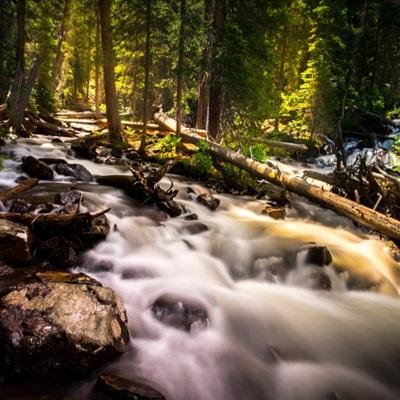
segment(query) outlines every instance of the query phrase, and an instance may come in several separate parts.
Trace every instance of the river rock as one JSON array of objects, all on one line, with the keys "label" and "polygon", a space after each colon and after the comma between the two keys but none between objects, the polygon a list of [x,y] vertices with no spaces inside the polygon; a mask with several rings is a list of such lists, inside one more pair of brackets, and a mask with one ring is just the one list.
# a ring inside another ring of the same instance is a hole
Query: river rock
[{"label": "river rock", "polygon": [[220,204],[220,200],[217,198],[211,195],[207,194],[202,194],[198,196],[197,197],[197,201],[205,206],[211,210],[214,211],[218,208]]},{"label": "river rock", "polygon": [[62,236],[54,236],[42,243],[37,246],[36,251],[35,259],[39,261],[45,261],[56,267],[66,268],[75,266],[78,259],[77,254],[73,246],[67,239]]},{"label": "river rock", "polygon": [[157,391],[145,384],[113,374],[106,373],[100,376],[96,385],[99,390],[112,398],[123,400],[165,400],[165,397]]},{"label": "river rock", "polygon": [[4,277],[5,276],[10,275],[15,273],[15,270],[12,268],[7,264],[2,261],[0,261],[0,278]]},{"label": "river rock", "polygon": [[201,303],[195,300],[168,294],[160,296],[152,305],[151,309],[155,317],[164,324],[189,332],[205,328],[209,325],[209,319],[206,307]]},{"label": "river rock", "polygon": [[332,260],[332,256],[327,247],[323,246],[315,245],[310,245],[312,246],[308,246],[303,250],[306,251],[304,263],[316,265],[323,266],[331,264]]},{"label": "river rock", "polygon": [[52,169],[43,162],[38,160],[31,156],[27,156],[22,159],[22,165],[21,167],[24,172],[30,176],[42,180],[53,180],[54,175]]},{"label": "river rock", "polygon": [[62,175],[74,177],[76,180],[86,182],[90,182],[94,179],[93,178],[92,174],[83,166],[79,164],[78,164],[56,163],[55,168],[56,172]]},{"label": "river rock", "polygon": [[25,263],[31,261],[32,258],[30,249],[31,237],[28,227],[24,225],[5,220],[0,220],[0,260],[12,263]]},{"label": "river rock", "polygon": [[23,199],[15,199],[11,201],[9,207],[9,212],[18,213],[26,213],[28,212],[32,209],[32,205],[25,200]]},{"label": "river rock", "polygon": [[70,191],[58,193],[55,198],[55,202],[58,204],[65,206],[67,205],[71,206],[72,205],[77,204],[81,201],[82,194],[80,191],[74,190],[70,190]]},{"label": "river rock", "polygon": [[200,222],[190,222],[192,223],[188,223],[183,226],[182,233],[187,234],[194,235],[202,233],[209,230],[208,226],[207,225]]},{"label": "river rock", "polygon": [[285,217],[285,208],[283,207],[276,207],[268,205],[267,205],[261,213],[264,215],[268,215],[270,217],[274,219],[284,219]]},{"label": "river rock", "polygon": [[14,289],[0,299],[0,372],[7,377],[47,376],[59,373],[75,376],[85,376],[103,363],[111,360],[125,351],[129,341],[126,314],[121,302],[111,289],[89,284],[82,284],[51,282],[37,282],[23,285]]}]

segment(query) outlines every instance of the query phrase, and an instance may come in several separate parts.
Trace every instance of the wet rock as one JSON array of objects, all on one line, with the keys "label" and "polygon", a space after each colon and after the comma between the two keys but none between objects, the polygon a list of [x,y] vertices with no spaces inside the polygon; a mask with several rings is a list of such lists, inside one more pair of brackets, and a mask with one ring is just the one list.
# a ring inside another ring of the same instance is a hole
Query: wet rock
[{"label": "wet rock", "polygon": [[25,263],[30,262],[32,258],[30,249],[31,237],[29,230],[25,225],[19,224],[6,220],[0,220],[0,260],[12,263]]},{"label": "wet rock", "polygon": [[209,230],[208,226],[202,223],[198,222],[195,222],[187,224],[183,227],[183,233],[189,234],[192,235],[200,234],[201,233]]},{"label": "wet rock", "polygon": [[267,215],[274,219],[284,219],[285,217],[285,208],[283,207],[275,207],[267,205],[265,208],[262,212],[263,215]]},{"label": "wet rock", "polygon": [[79,204],[80,200],[81,200],[82,194],[80,191],[74,190],[70,190],[70,191],[58,193],[55,198],[56,203],[64,206],[69,205]]},{"label": "wet rock", "polygon": [[126,351],[129,339],[125,311],[121,302],[111,289],[89,284],[81,284],[41,282],[27,284],[13,290],[0,299],[0,369],[3,375],[10,377],[39,376],[46,376],[58,373],[66,373],[76,376],[88,375],[93,369]]},{"label": "wet rock", "polygon": [[79,164],[78,164],[56,163],[55,168],[56,172],[62,175],[74,177],[76,180],[86,182],[90,182],[94,179],[93,178],[92,174],[83,166]]},{"label": "wet rock", "polygon": [[140,269],[134,268],[136,269],[126,269],[122,271],[121,276],[122,279],[126,280],[130,279],[135,280],[151,278],[152,278],[156,275],[151,270],[145,269]]},{"label": "wet rock", "polygon": [[58,143],[56,144],[60,143],[63,143],[63,141],[59,138],[53,138],[51,141],[51,143]]},{"label": "wet rock", "polygon": [[211,195],[207,194],[202,194],[198,196],[197,197],[197,201],[202,204],[208,208],[213,211],[217,209],[218,208],[220,204],[220,200],[217,198]]},{"label": "wet rock", "polygon": [[311,246],[307,246],[304,250],[306,251],[305,258],[304,260],[306,264],[311,264],[316,265],[323,266],[331,264],[332,260],[332,256],[328,249],[324,246],[313,245]]},{"label": "wet rock", "polygon": [[71,149],[75,154],[78,158],[91,159],[95,158],[96,154],[95,150],[96,146],[93,144],[87,141],[80,139],[76,139],[78,140],[74,140],[71,144]]},{"label": "wet rock", "polygon": [[206,328],[209,324],[209,319],[206,307],[201,303],[192,299],[183,298],[173,295],[163,295],[155,301],[151,307],[151,309],[155,317],[164,324],[189,332]]},{"label": "wet rock", "polygon": [[5,276],[10,275],[15,273],[15,270],[7,264],[2,261],[0,261],[0,278],[4,277]]},{"label": "wet rock", "polygon": [[23,171],[30,176],[42,180],[52,180],[54,176],[52,169],[43,162],[38,160],[31,156],[28,156],[23,158],[21,167]]},{"label": "wet rock", "polygon": [[198,220],[198,215],[194,213],[190,213],[192,214],[188,214],[184,216],[183,215],[183,219],[189,221]]},{"label": "wet rock", "polygon": [[32,209],[32,205],[25,200],[23,199],[15,199],[11,201],[9,208],[9,212],[18,213],[26,213],[30,211]]},{"label": "wet rock", "polygon": [[36,249],[36,254],[34,258],[40,261],[45,261],[56,267],[71,267],[75,266],[78,260],[76,251],[72,245],[68,240],[61,236],[53,236],[48,240],[43,243],[39,244]]},{"label": "wet rock", "polygon": [[21,183],[29,179],[30,178],[28,178],[25,176],[21,176],[17,177],[14,181],[16,183]]},{"label": "wet rock", "polygon": [[331,290],[332,286],[331,281],[329,277],[322,269],[318,268],[318,269],[313,270],[309,276],[308,280],[308,284],[307,286],[315,290]]},{"label": "wet rock", "polygon": [[96,385],[97,389],[114,399],[127,400],[165,400],[164,396],[154,389],[145,384],[113,374],[104,374],[99,377]]}]

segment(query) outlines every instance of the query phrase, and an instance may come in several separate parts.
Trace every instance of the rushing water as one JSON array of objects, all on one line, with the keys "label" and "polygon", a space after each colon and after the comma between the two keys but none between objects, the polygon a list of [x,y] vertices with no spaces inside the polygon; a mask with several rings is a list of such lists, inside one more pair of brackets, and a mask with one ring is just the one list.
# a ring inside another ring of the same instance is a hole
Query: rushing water
[{"label": "rushing water", "polygon": [[[297,198],[285,221],[277,221],[261,215],[262,202],[250,199],[221,196],[221,208],[213,213],[195,201],[196,195],[207,190],[201,185],[174,178],[175,185],[179,190],[178,200],[187,211],[198,215],[198,221],[188,220],[183,217],[169,219],[155,211],[138,208],[118,190],[93,184],[77,184],[84,193],[84,207],[91,211],[112,207],[109,217],[115,228],[105,241],[87,253],[81,269],[115,290],[124,301],[128,314],[132,345],[129,351],[110,368],[128,377],[141,378],[159,390],[170,400],[247,400],[400,399],[400,302],[397,297],[399,285],[398,265],[389,255],[384,243],[355,231],[351,223],[329,211],[314,207]],[[151,310],[154,300],[166,294],[200,304],[206,309],[209,317],[208,327],[196,326],[189,332],[170,327],[157,320]],[[7,161],[5,170],[0,173],[0,184],[9,185],[20,174],[17,170],[21,156],[28,155],[65,158],[68,145],[51,143],[48,139],[28,139],[5,149],[13,160]],[[327,246],[332,256],[332,264],[322,267],[309,265],[303,251],[297,251],[310,243]],[[36,196],[46,196],[72,185],[62,176],[56,176],[57,182],[42,184],[36,189]],[[313,290],[311,274],[321,268],[331,281],[332,291]],[[354,276],[374,282],[377,292],[348,290],[349,277]],[[127,173],[117,167],[103,166],[79,160],[95,174]],[[90,384],[67,396],[77,399],[88,398]],[[285,272],[281,274],[270,273],[277,270]],[[169,180],[165,179],[162,184],[169,185]]]}]

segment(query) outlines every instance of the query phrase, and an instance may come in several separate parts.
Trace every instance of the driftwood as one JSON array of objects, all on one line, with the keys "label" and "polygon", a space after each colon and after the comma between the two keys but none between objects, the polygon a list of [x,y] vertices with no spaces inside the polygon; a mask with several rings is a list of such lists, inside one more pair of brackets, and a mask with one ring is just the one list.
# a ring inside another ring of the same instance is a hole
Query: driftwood
[{"label": "driftwood", "polygon": [[101,176],[97,177],[97,182],[103,185],[115,187],[119,189],[124,190],[126,194],[138,201],[143,205],[153,206],[167,213],[173,217],[179,216],[182,211],[180,206],[173,200],[179,191],[173,189],[173,185],[171,181],[171,187],[167,190],[163,190],[158,184],[161,179],[169,170],[174,163],[167,163],[159,169],[150,168],[146,166],[135,169],[131,168],[132,176],[118,175]]},{"label": "driftwood", "polygon": [[[400,221],[373,210],[336,194],[322,190],[318,187],[308,184],[302,179],[294,175],[282,172],[276,167],[260,163],[254,160],[226,148],[214,142],[207,140],[210,154],[234,165],[244,170],[257,177],[268,181],[320,204],[366,227],[377,231],[393,239],[400,240]],[[169,129],[174,131],[176,127],[176,121],[161,113],[157,113],[154,117],[154,120]],[[198,145],[203,139],[196,135],[189,129],[182,128],[181,135],[183,141]]]},{"label": "driftwood", "polygon": [[35,178],[31,178],[33,179],[28,179],[22,182],[16,186],[1,193],[0,194],[0,201],[4,202],[5,201],[10,199],[30,189],[34,186],[39,182],[39,180]]}]

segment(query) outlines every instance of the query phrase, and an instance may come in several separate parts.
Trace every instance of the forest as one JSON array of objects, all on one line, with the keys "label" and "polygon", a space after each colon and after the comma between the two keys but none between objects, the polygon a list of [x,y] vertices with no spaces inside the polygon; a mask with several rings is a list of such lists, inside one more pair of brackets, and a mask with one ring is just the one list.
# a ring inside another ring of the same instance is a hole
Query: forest
[{"label": "forest", "polygon": [[246,400],[399,399],[400,302],[400,0],[0,0],[0,397],[5,400],[61,399],[66,400]]}]

